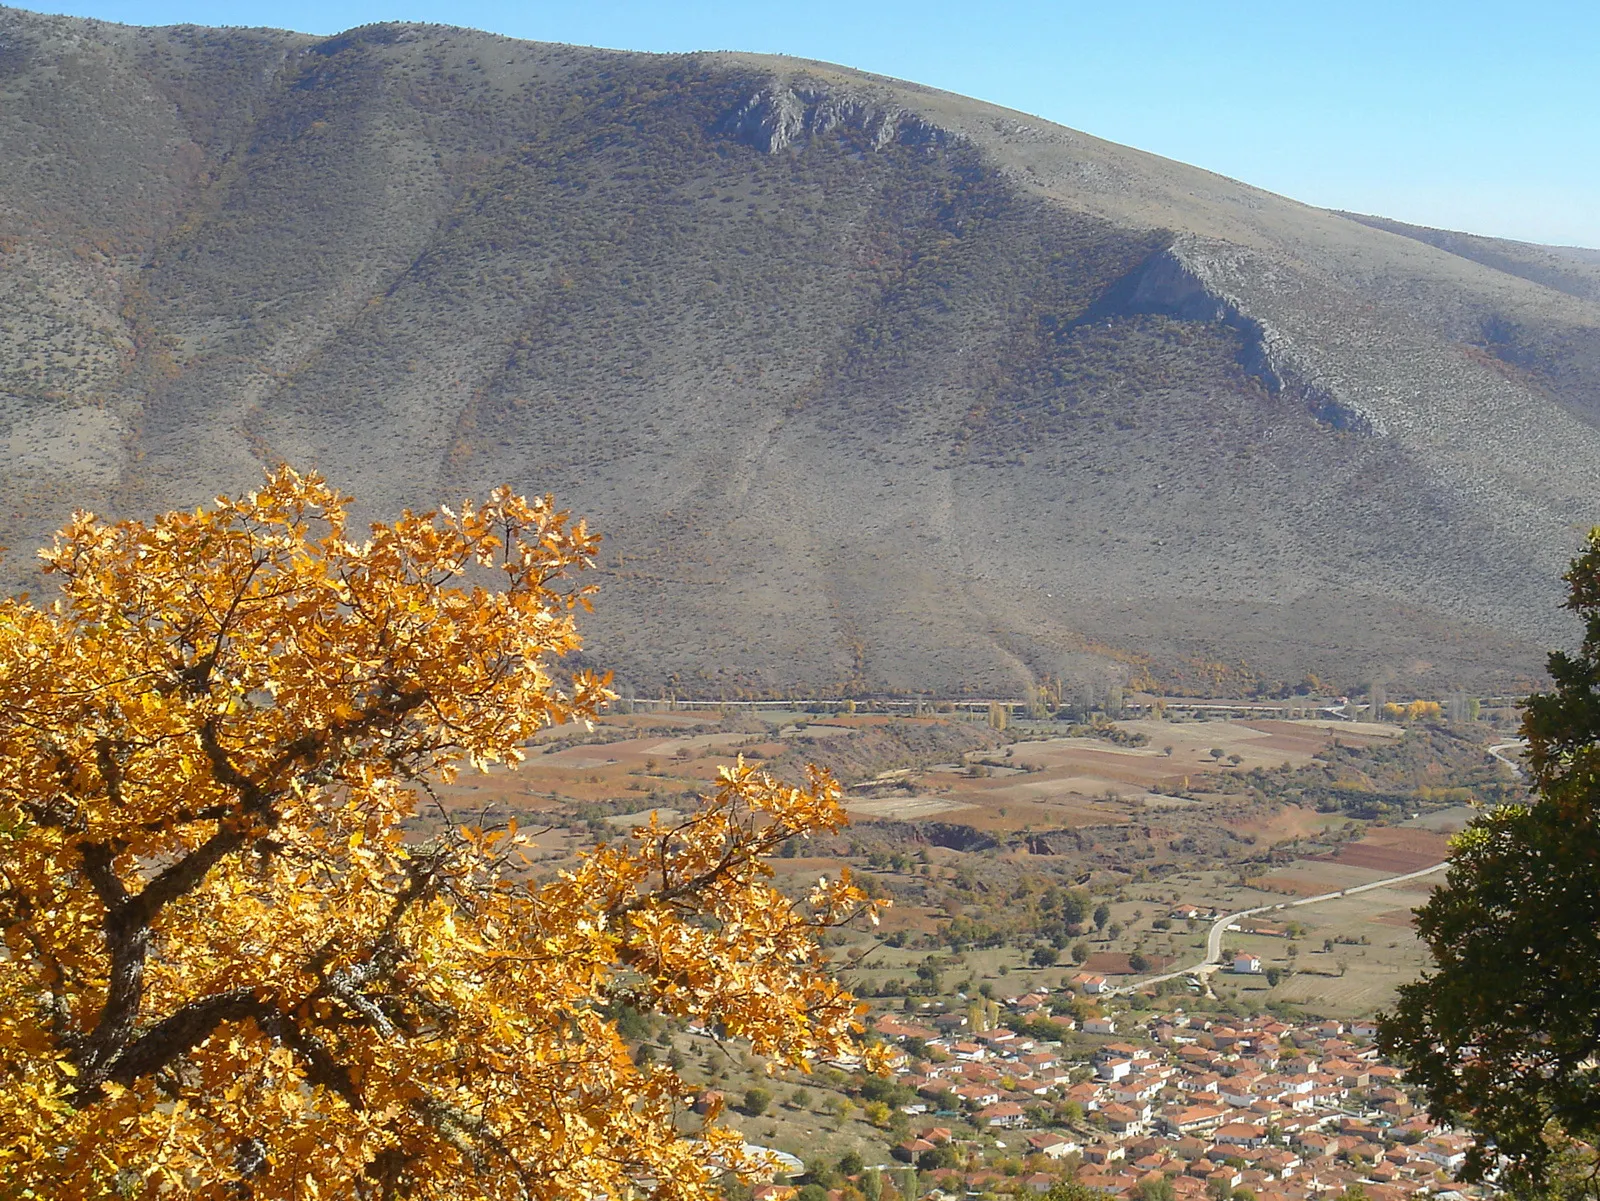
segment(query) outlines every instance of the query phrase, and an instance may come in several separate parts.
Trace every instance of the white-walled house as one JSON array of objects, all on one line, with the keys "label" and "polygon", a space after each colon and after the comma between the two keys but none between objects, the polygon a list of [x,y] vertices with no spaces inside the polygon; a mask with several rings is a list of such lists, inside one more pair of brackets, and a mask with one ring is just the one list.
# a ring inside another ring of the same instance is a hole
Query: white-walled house
[{"label": "white-walled house", "polygon": [[1103,1080],[1115,1083],[1127,1078],[1132,1074],[1133,1064],[1130,1059],[1117,1057],[1102,1059],[1096,1063],[1095,1069],[1098,1076]]}]

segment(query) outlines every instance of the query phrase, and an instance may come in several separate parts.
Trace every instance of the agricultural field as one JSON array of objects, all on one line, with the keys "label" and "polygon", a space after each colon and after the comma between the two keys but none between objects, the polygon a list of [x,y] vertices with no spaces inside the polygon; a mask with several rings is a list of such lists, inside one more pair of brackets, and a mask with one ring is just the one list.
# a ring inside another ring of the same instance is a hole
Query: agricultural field
[{"label": "agricultural field", "polygon": [[1429,964],[1426,948],[1416,939],[1411,923],[1411,910],[1425,901],[1432,885],[1426,879],[1408,884],[1368,891],[1292,911],[1303,929],[1298,939],[1241,932],[1226,935],[1224,948],[1260,956],[1263,969],[1274,968],[1287,974],[1274,988],[1266,978],[1219,973],[1212,982],[1218,994],[1263,1007],[1270,1001],[1290,1002],[1321,1016],[1346,1018],[1372,1014],[1391,1002],[1396,985],[1416,977]]},{"label": "agricultural field", "polygon": [[1399,727],[1365,723],[1265,720],[1166,721],[1145,718],[1116,724],[1125,744],[1098,737],[1035,737],[999,750],[970,756],[967,763],[938,766],[913,778],[863,782],[848,806],[861,816],[907,820],[940,815],[942,820],[959,821],[991,833],[1020,831],[1029,828],[1065,828],[1143,821],[1146,811],[1192,807],[1209,774],[1242,775],[1256,769],[1305,767],[1333,743],[1358,748],[1399,738]]},{"label": "agricultural field", "polygon": [[[901,718],[775,709],[607,715],[593,726],[547,730],[519,766],[461,778],[438,794],[454,820],[514,818],[537,834],[531,871],[551,871],[594,840],[624,838],[635,824],[682,815],[738,755],[796,781],[809,761],[823,763],[840,778],[854,824],[837,835],[795,844],[770,863],[778,886],[794,895],[847,866],[872,892],[894,900],[878,927],[831,932],[823,939],[841,977],[874,1010],[929,1022],[942,1013],[973,1013],[1039,989],[1080,1017],[1100,1011],[1108,999],[1072,994],[1086,972],[1128,990],[1108,1006],[1115,1013],[1183,1008],[1226,1016],[1258,1013],[1349,1018],[1379,1012],[1428,962],[1410,922],[1439,875],[1354,891],[1438,863],[1473,811],[1458,799],[1515,796],[1515,777],[1483,753],[1494,732],[1270,719],[1098,721],[1092,728],[1042,722],[1002,731],[962,714]],[[640,1054],[672,1060],[693,1082],[724,1094],[727,1120],[753,1143],[829,1162],[853,1150],[869,1165],[888,1164],[887,1148],[904,1134],[869,1119],[855,1077],[831,1068],[773,1077],[747,1052],[675,1023],[657,1023],[637,1033]],[[1204,961],[1213,916],[1263,909],[1223,935],[1224,950],[1258,955],[1271,976],[1215,972],[1204,987],[1190,986],[1181,972]],[[1061,1034],[1070,1055],[1084,1057],[1105,1037]],[[1160,988],[1138,988],[1140,979],[1178,972]]]},{"label": "agricultural field", "polygon": [[1304,721],[1128,721],[1117,726],[1125,745],[1100,737],[1029,737],[1007,743],[978,737],[988,729],[972,720],[839,715],[821,718],[775,710],[746,712],[730,718],[714,712],[605,716],[591,731],[571,725],[546,731],[521,765],[463,778],[443,791],[454,805],[534,810],[554,805],[608,802],[629,798],[689,797],[712,782],[719,767],[742,755],[748,760],[791,767],[812,759],[830,765],[832,747],[880,731],[944,733],[956,754],[950,762],[893,767],[855,779],[835,769],[850,785],[846,808],[866,821],[959,820],[986,831],[1004,833],[1043,827],[1063,828],[1138,820],[1142,810],[1194,803],[1210,776],[1238,776],[1256,769],[1304,767],[1332,744],[1358,748],[1401,736],[1394,726]]},{"label": "agricultural field", "polygon": [[[817,761],[839,776],[854,824],[839,835],[798,845],[772,863],[778,885],[795,893],[846,866],[893,904],[876,931],[838,933],[834,953],[863,995],[906,996],[929,957],[960,956],[936,974],[945,993],[1063,986],[1080,970],[1126,981],[1201,962],[1211,922],[1174,917],[1181,904],[1221,913],[1273,908],[1227,938],[1227,949],[1257,953],[1279,981],[1218,974],[1217,994],[1259,1004],[1282,1001],[1334,1017],[1370,1012],[1425,964],[1409,911],[1427,897],[1435,876],[1297,906],[1436,864],[1473,810],[1446,800],[1515,787],[1509,771],[1484,758],[1480,738],[1389,725],[1281,719],[1133,720],[1064,732],[1053,722],[1000,732],[964,714],[910,717],[774,709],[608,715],[592,726],[546,730],[522,764],[461,778],[438,792],[452,820],[515,820],[536,834],[530,855],[535,872],[557,866],[589,842],[623,837],[654,814],[667,821],[687,811],[739,755],[792,780]],[[1076,889],[1104,911],[1099,922],[1052,907],[1063,889]]]},{"label": "agricultural field", "polygon": [[1401,736],[1399,727],[1367,723],[1333,723],[1322,721],[1251,720],[1171,721],[1144,719],[1116,723],[1129,738],[1148,740],[1141,746],[1114,745],[1098,738],[1054,738],[1018,746],[1008,762],[1089,797],[1111,792],[1158,804],[1169,792],[1188,791],[1189,780],[1214,771],[1247,772],[1256,768],[1307,765],[1336,738],[1343,744],[1360,747]]},{"label": "agricultural field", "polygon": [[[1382,887],[1370,887],[1378,881],[1424,870],[1447,859],[1449,832],[1465,825],[1473,811],[1461,807],[1417,818],[1397,827],[1370,827],[1359,840],[1346,843],[1335,853],[1298,860],[1269,875],[1252,880],[1250,889],[1217,889],[1219,904],[1232,911],[1268,904],[1285,907],[1239,922],[1240,929],[1225,936],[1224,948],[1260,956],[1263,968],[1277,968],[1286,977],[1274,987],[1264,978],[1217,976],[1218,993],[1262,1005],[1269,1001],[1291,1002],[1328,1017],[1354,1017],[1380,1010],[1392,999],[1395,986],[1427,967],[1427,952],[1414,935],[1412,910],[1424,903],[1443,873],[1437,872]],[[1293,901],[1330,894],[1346,893],[1302,906]]]}]

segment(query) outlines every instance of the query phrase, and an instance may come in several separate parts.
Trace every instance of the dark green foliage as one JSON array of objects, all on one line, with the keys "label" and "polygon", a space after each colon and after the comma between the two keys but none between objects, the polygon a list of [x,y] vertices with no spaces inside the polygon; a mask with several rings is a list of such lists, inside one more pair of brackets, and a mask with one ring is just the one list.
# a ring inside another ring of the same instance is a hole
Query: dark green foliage
[{"label": "dark green foliage", "polygon": [[906,1104],[915,1097],[912,1090],[886,1077],[876,1076],[867,1076],[861,1079],[859,1094],[864,1102],[882,1102],[894,1107]]},{"label": "dark green foliage", "polygon": [[916,1166],[919,1171],[929,1172],[938,1171],[959,1167],[961,1162],[960,1152],[953,1144],[945,1143],[924,1151],[918,1156]]},{"label": "dark green foliage", "polygon": [[624,1002],[617,1006],[616,1018],[618,1031],[624,1038],[637,1041],[648,1038],[651,1033],[651,1026],[648,1016]]},{"label": "dark green foliage", "polygon": [[1044,1201],[1099,1201],[1105,1195],[1098,1191],[1076,1181],[1066,1181],[1054,1185],[1044,1196]]},{"label": "dark green foliage", "polygon": [[759,1087],[752,1087],[745,1092],[742,1104],[743,1111],[750,1116],[759,1116],[767,1111],[772,1101],[771,1092]]},{"label": "dark green foliage", "polygon": [[1551,690],[1530,699],[1524,728],[1537,795],[1530,804],[1501,806],[1475,821],[1456,841],[1447,880],[1418,912],[1417,930],[1433,954],[1438,969],[1401,989],[1396,1009],[1383,1020],[1379,1041],[1387,1052],[1404,1060],[1436,1119],[1465,1125],[1479,1136],[1466,1167],[1469,1179],[1482,1179],[1504,1155],[1511,1163],[1503,1179],[1514,1190],[1585,1194],[1578,1180],[1594,1153],[1576,1151],[1569,1141],[1600,1142],[1600,1077],[1593,1067],[1600,1050],[1600,692],[1600,529],[1567,575],[1570,608],[1584,621],[1585,635],[1579,653],[1550,656]]},{"label": "dark green foliage", "polygon": [[1062,1027],[1041,1016],[1035,1016],[1024,1019],[1012,1019],[1008,1024],[1016,1033],[1042,1041],[1060,1040],[1065,1032]]},{"label": "dark green foliage", "polygon": [[1081,924],[1088,914],[1091,897],[1087,890],[1080,888],[1069,888],[1061,891],[1059,895],[1059,910],[1061,921],[1068,926]]}]

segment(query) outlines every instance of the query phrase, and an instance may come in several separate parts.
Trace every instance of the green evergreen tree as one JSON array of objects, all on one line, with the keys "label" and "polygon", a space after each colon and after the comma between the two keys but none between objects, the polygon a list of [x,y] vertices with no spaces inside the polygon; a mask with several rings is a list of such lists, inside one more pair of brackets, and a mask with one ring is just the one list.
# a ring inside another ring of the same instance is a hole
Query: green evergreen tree
[{"label": "green evergreen tree", "polygon": [[1567,575],[1570,608],[1585,622],[1580,651],[1549,656],[1552,691],[1530,697],[1523,727],[1536,797],[1531,804],[1502,806],[1477,819],[1455,841],[1447,880],[1418,912],[1417,931],[1431,950],[1437,970],[1400,989],[1397,1007],[1381,1024],[1380,1046],[1408,1064],[1408,1077],[1420,1086],[1432,1118],[1472,1129],[1478,1138],[1465,1166],[1465,1178],[1478,1181],[1507,1161],[1497,1181],[1513,1193],[1596,1197],[1594,1147],[1600,1139],[1600,962],[1600,531],[1598,527]]}]

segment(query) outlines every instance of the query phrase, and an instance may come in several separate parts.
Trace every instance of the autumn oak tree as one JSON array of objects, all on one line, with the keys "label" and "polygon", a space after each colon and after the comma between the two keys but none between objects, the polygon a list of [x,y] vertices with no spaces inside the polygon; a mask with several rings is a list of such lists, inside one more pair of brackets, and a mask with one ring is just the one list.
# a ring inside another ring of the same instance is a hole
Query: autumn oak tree
[{"label": "autumn oak tree", "polygon": [[1567,574],[1570,608],[1585,624],[1579,653],[1550,656],[1551,691],[1530,697],[1523,728],[1536,796],[1531,804],[1503,806],[1477,819],[1455,839],[1447,880],[1418,911],[1417,930],[1432,952],[1436,970],[1401,989],[1395,1010],[1381,1023],[1380,1044],[1406,1063],[1434,1118],[1470,1129],[1478,1136],[1465,1168],[1469,1180],[1493,1176],[1516,1195],[1600,1197],[1600,955],[1600,532],[1597,528]]},{"label": "autumn oak tree", "polygon": [[559,685],[551,664],[579,646],[574,614],[587,600],[573,576],[591,563],[598,539],[551,504],[497,491],[483,506],[401,518],[357,539],[346,530],[346,501],[318,478],[278,469],[258,493],[140,524],[78,515],[43,557],[62,594],[46,608],[18,599],[0,606],[0,1076],[0,1198],[702,1199],[725,1169],[750,1166],[736,1133],[682,1122],[686,1084],[667,1066],[634,1063],[613,1019],[622,1006],[711,1021],[776,1064],[800,1067],[855,1046],[860,1007],[827,973],[815,935],[869,905],[847,878],[821,882],[804,904],[776,892],[763,858],[791,836],[839,828],[846,819],[829,778],[790,788],[740,764],[689,817],[592,850],[558,878],[535,881],[520,866],[517,833],[434,822],[431,837],[407,836],[402,823],[435,805],[430,786],[463,768],[515,762],[541,727],[592,716],[608,696],[604,679],[581,673]]}]

